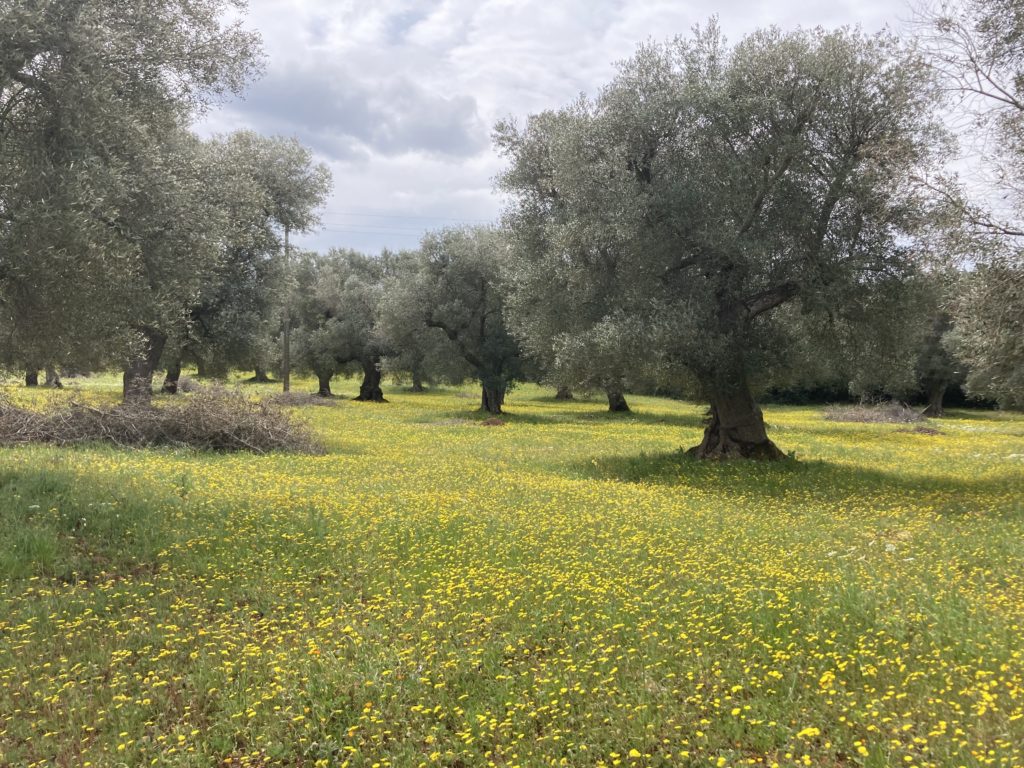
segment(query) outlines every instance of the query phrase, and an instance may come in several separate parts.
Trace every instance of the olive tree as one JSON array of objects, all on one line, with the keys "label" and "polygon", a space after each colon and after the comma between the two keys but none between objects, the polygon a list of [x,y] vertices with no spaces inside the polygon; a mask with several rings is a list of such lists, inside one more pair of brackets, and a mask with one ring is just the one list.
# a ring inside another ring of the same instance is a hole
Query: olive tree
[{"label": "olive tree", "polygon": [[309,231],[319,223],[318,211],[323,205],[332,186],[331,174],[326,164],[315,161],[311,151],[293,138],[260,136],[251,132],[241,132],[232,137],[234,151],[250,155],[250,164],[266,197],[265,210],[269,220],[275,224],[281,233],[281,250],[286,280],[279,297],[282,317],[282,337],[281,361],[283,390],[289,392],[291,360],[290,344],[292,289],[295,285],[289,280],[291,255],[291,234]]},{"label": "olive tree", "polygon": [[952,304],[954,325],[945,338],[946,348],[966,364],[967,372],[965,386],[970,394],[992,398],[1005,408],[1024,409],[1024,265],[1020,253],[989,260],[963,276],[960,291]]},{"label": "olive tree", "polygon": [[297,317],[300,321],[297,348],[297,362],[318,376],[320,396],[331,396],[331,379],[348,364],[358,364],[364,374],[356,401],[385,402],[381,386],[381,364],[386,348],[378,329],[379,306],[381,302],[386,266],[382,260],[349,250],[332,249],[327,255],[307,255],[297,271],[300,290]]},{"label": "olive tree", "polygon": [[271,356],[269,340],[281,327],[283,312],[294,299],[284,248],[290,232],[309,230],[316,222],[316,208],[321,205],[330,185],[330,174],[325,165],[313,162],[309,150],[293,139],[262,136],[249,131],[241,131],[209,141],[213,161],[217,164],[217,180],[209,192],[226,213],[226,227],[221,240],[222,256],[207,277],[166,359],[168,372],[164,390],[173,391],[183,357],[195,360],[203,372],[224,375],[231,368],[256,369],[256,380],[266,380],[267,359]]},{"label": "olive tree", "polygon": [[391,283],[383,307],[386,327],[408,329],[410,325],[440,331],[451,349],[471,368],[481,385],[481,410],[500,415],[509,386],[523,375],[523,361],[519,347],[506,326],[503,315],[504,299],[500,271],[501,263],[506,254],[506,246],[499,232],[490,228],[449,228],[428,234],[422,241],[416,269],[405,279]]},{"label": "olive tree", "polygon": [[924,8],[918,16],[932,64],[951,93],[970,160],[970,191],[947,191],[946,201],[963,216],[969,237],[956,245],[967,266],[960,293],[950,304],[953,328],[944,347],[969,366],[965,387],[970,393],[995,399],[1006,408],[1024,406],[1024,356],[1021,344],[1021,319],[1024,315],[1024,183],[1024,3],[1020,0],[963,0]]},{"label": "olive tree", "polygon": [[[532,117],[522,129],[509,121],[498,126],[496,141],[510,163],[499,184],[513,199],[505,218],[512,245],[507,276],[514,307],[542,275],[558,272],[573,291],[558,305],[563,312],[598,317],[601,335],[631,337],[655,369],[687,371],[712,408],[703,441],[692,452],[701,457],[779,458],[782,454],[769,438],[754,394],[770,365],[787,350],[787,335],[775,316],[787,304],[822,317],[865,302],[873,293],[913,273],[912,240],[926,210],[913,173],[934,160],[943,135],[931,117],[936,97],[929,71],[918,57],[892,37],[848,31],[761,31],[729,47],[713,24],[688,39],[642,46],[595,99],[583,98],[561,110]],[[560,330],[569,339],[595,326],[589,321]],[[574,296],[592,296],[597,308],[572,303]]]},{"label": "olive tree", "polygon": [[228,227],[226,210],[211,190],[217,189],[218,166],[208,147],[188,133],[182,132],[173,138],[169,137],[158,151],[140,156],[133,172],[140,183],[136,194],[115,220],[138,251],[137,267],[122,277],[120,289],[129,301],[135,338],[124,366],[123,391],[125,400],[147,402],[152,395],[152,380],[171,334],[184,322],[204,283],[213,277],[223,255],[223,240]]},{"label": "olive tree", "polygon": [[393,252],[385,251],[380,255],[385,264],[386,277],[377,328],[387,353],[381,369],[398,377],[409,376],[412,392],[424,392],[427,383],[434,384],[439,382],[460,383],[472,376],[473,372],[443,331],[439,328],[427,326],[415,303],[404,301],[411,286],[416,283],[421,265],[421,253],[414,251]]},{"label": "olive tree", "polygon": [[0,293],[13,321],[30,330],[37,347],[50,343],[57,358],[64,349],[91,349],[88,357],[125,358],[125,397],[146,399],[152,371],[170,323],[192,299],[189,293],[209,265],[220,217],[204,218],[211,213],[202,189],[209,183],[197,143],[184,127],[213,100],[239,89],[259,67],[257,38],[224,15],[243,6],[236,0],[48,0],[32,0],[0,6],[0,171],[5,181],[0,211]]},{"label": "olive tree", "polygon": [[973,195],[949,194],[948,201],[956,207],[976,232],[996,237],[1020,238],[1024,236],[1024,125],[1024,2],[1020,0],[957,0],[936,5],[924,5],[918,9],[918,25],[931,66],[935,69],[952,101],[951,110],[970,161],[968,174]]}]

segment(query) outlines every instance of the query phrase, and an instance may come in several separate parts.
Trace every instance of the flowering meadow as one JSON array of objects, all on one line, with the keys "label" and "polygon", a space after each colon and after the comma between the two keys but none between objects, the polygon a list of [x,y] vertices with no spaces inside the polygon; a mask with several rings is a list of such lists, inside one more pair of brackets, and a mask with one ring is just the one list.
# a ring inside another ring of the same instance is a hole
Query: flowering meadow
[{"label": "flowering meadow", "polygon": [[[392,390],[385,405],[342,400],[294,409],[326,442],[326,455],[205,454],[185,451],[34,447],[0,450],[0,766],[623,766],[1024,766],[1024,415],[966,410],[929,424],[938,435],[906,425],[826,422],[820,408],[767,407],[770,435],[797,460],[768,464],[695,462],[678,450],[700,441],[702,407],[666,400],[631,397],[634,414],[608,415],[599,399],[557,403],[547,390],[525,386],[511,393],[503,425],[486,426],[474,413],[480,395],[471,388],[413,394]],[[113,378],[73,395],[114,399]]]}]

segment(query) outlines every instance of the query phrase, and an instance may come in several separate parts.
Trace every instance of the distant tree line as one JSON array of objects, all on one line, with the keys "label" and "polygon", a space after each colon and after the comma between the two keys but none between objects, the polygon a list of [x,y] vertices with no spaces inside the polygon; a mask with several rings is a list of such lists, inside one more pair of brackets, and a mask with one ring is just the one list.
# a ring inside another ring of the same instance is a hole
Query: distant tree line
[{"label": "distant tree line", "polygon": [[[627,392],[657,392],[702,399],[711,407],[698,457],[779,458],[758,405],[766,393],[834,388],[860,398],[924,398],[930,415],[941,416],[946,392],[955,386],[1008,407],[1024,407],[1024,273],[1019,191],[1024,172],[1024,13],[1019,0],[978,1],[922,14],[919,42],[852,31],[761,31],[730,45],[713,22],[668,44],[644,44],[595,97],[496,126],[494,143],[507,162],[496,184],[508,201],[500,222],[491,227],[451,228],[427,234],[418,249],[373,256],[339,249],[320,254],[293,249],[292,235],[312,230],[331,186],[330,174],[298,141],[243,132],[201,141],[186,126],[223,95],[238,92],[260,69],[259,41],[236,22],[224,22],[231,0],[29,0],[0,10],[0,363],[56,386],[60,372],[121,367],[125,400],[148,401],[156,371],[164,371],[163,392],[176,393],[183,367],[195,366],[203,377],[250,369],[256,382],[278,375],[287,391],[292,369],[313,373],[325,398],[338,374],[360,373],[359,401],[383,402],[383,377],[405,380],[415,392],[435,383],[478,381],[481,409],[499,415],[509,389],[522,380],[547,383],[558,398],[600,391],[613,411],[628,411]],[[971,203],[962,181],[943,173],[957,149],[939,114],[952,109],[996,141],[984,160],[997,169],[999,207]]]}]

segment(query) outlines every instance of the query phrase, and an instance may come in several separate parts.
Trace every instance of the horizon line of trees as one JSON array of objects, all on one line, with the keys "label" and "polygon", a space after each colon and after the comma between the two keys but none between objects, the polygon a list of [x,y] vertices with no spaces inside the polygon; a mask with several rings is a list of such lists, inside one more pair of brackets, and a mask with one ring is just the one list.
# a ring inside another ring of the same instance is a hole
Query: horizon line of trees
[{"label": "horizon line of trees", "polygon": [[[713,21],[686,38],[642,45],[596,96],[495,127],[494,140],[507,165],[495,184],[509,202],[496,226],[448,228],[426,234],[417,250],[371,256],[348,250],[293,252],[290,237],[313,229],[331,186],[330,172],[298,141],[243,131],[202,141],[186,127],[196,116],[259,72],[259,39],[225,17],[234,0],[31,0],[4,9],[0,28],[0,365],[58,386],[60,372],[121,368],[125,401],[149,402],[155,372],[164,370],[163,392],[176,393],[183,365],[195,365],[203,376],[250,369],[258,382],[277,370],[287,391],[293,368],[315,374],[323,397],[339,372],[362,372],[359,400],[383,402],[382,376],[405,376],[413,383],[479,381],[482,410],[501,414],[506,394],[518,381],[544,381],[566,399],[575,391],[604,392],[611,411],[627,411],[626,393],[660,390],[702,399],[711,406],[698,457],[779,458],[757,404],[766,391],[839,382],[863,398],[924,394],[930,415],[942,415],[944,393],[953,386],[1008,407],[1024,407],[1024,273],[1019,182],[1024,176],[1024,56],[1021,0],[966,0],[961,7],[922,14],[919,42],[849,30],[762,30],[730,45]],[[956,150],[941,109],[956,109],[999,147],[984,156],[1000,180],[1001,208],[971,204],[959,181],[943,174]]]}]

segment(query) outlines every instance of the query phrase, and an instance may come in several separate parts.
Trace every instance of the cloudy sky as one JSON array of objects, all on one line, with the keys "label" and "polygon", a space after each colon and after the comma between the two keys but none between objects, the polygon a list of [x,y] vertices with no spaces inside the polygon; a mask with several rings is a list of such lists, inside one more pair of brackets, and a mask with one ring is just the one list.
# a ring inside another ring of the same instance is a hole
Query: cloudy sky
[{"label": "cloudy sky", "polygon": [[716,12],[725,34],[733,41],[756,28],[775,24],[782,27],[856,24],[871,32],[887,26],[901,31],[910,12],[902,0],[824,0],[697,3],[684,0],[250,0],[247,24],[261,33],[267,57],[266,75],[251,85],[242,100],[234,101],[209,114],[198,128],[205,134],[248,128],[264,133],[298,137],[332,168],[335,188],[322,216],[324,228],[300,240],[306,248],[350,247],[370,252],[415,247],[424,230],[452,224],[489,222],[496,218],[501,202],[492,191],[492,180],[502,164],[491,148],[490,131],[496,120],[560,106],[582,92],[592,94],[613,75],[614,62],[629,57],[639,42],[684,34]]}]

